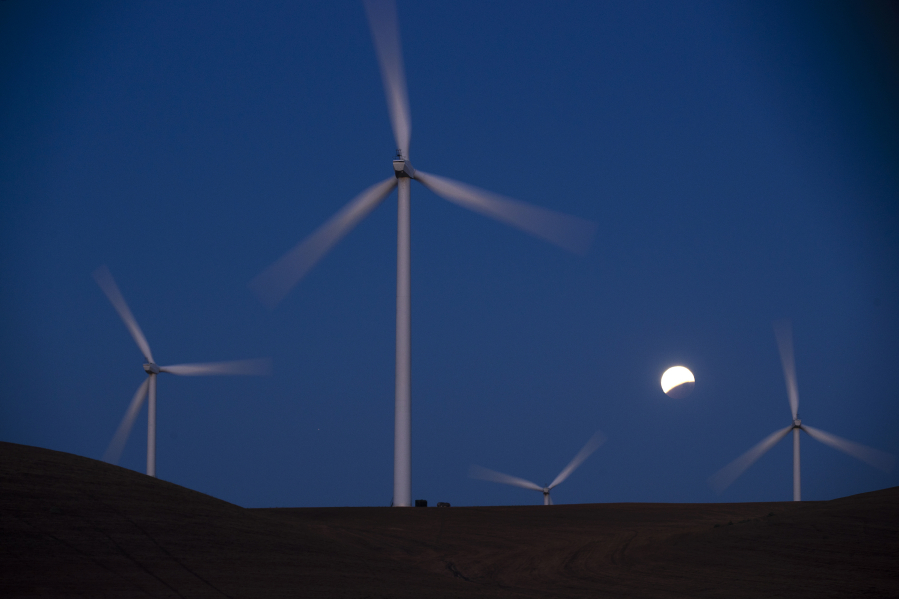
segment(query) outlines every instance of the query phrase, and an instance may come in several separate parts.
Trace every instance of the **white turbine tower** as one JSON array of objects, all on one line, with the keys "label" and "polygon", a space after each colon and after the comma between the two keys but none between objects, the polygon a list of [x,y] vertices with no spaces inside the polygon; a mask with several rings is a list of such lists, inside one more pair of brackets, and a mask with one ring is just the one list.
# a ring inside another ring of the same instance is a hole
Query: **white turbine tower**
[{"label": "white turbine tower", "polygon": [[844,439],[802,423],[798,411],[799,398],[795,367],[791,325],[788,319],[774,322],[774,329],[783,368],[792,416],[792,424],[773,433],[711,477],[708,482],[716,492],[720,493],[735,480],[758,459],[792,431],[793,435],[793,501],[801,501],[800,456],[800,430],[808,433],[812,438],[854,457],[884,471],[890,471],[895,458],[890,454]]},{"label": "white turbine tower", "polygon": [[550,493],[552,489],[560,484],[605,441],[605,436],[600,432],[596,432],[587,443],[572,460],[557,476],[551,483],[542,487],[533,482],[478,466],[472,466],[469,473],[470,477],[519,487],[543,492],[544,505],[553,505]]},{"label": "white turbine tower", "polygon": [[144,400],[149,394],[147,453],[147,474],[156,477],[155,457],[156,451],[156,378],[159,373],[167,373],[185,376],[227,375],[258,375],[269,374],[271,369],[270,360],[266,358],[224,362],[198,363],[160,366],[155,363],[148,343],[107,267],[103,265],[92,274],[122,319],[142,353],[146,361],[142,366],[148,376],[135,393],[125,415],[102,459],[115,465],[118,461],[136,417],[142,406]]},{"label": "white turbine tower", "polygon": [[411,506],[410,357],[410,181],[414,178],[440,196],[456,204],[515,227],[574,252],[583,253],[590,245],[595,228],[591,222],[506,198],[448,179],[414,169],[409,160],[411,124],[396,10],[393,0],[366,0],[365,5],[379,63],[397,150],[393,163],[393,175],[365,190],[300,243],[251,281],[250,287],[264,304],[272,309],[330,249],[377,206],[397,186],[398,193],[396,339],[394,476],[393,506]]}]

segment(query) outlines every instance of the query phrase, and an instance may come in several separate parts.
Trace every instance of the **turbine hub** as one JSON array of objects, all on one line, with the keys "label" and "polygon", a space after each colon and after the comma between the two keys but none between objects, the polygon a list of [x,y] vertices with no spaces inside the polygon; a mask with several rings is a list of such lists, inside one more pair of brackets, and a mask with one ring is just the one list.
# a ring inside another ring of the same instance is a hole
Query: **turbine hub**
[{"label": "turbine hub", "polygon": [[793,427],[795,428],[799,428],[801,425],[801,420],[800,420],[797,415],[797,418],[793,420]]},{"label": "turbine hub", "polygon": [[143,364],[144,371],[148,374],[160,374],[160,369],[158,365],[151,362]]},{"label": "turbine hub", "polygon": [[398,151],[398,155],[393,161],[393,166],[396,178],[408,178],[412,179],[415,178],[415,171],[408,159],[404,158]]}]

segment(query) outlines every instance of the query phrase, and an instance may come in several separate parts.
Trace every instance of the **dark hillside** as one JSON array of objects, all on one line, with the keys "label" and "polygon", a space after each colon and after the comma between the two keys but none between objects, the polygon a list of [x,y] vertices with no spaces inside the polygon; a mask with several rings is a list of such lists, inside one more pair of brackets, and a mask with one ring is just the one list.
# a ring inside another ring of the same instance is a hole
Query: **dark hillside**
[{"label": "dark hillside", "polygon": [[895,488],[826,502],[730,504],[618,504],[430,509],[353,508],[245,509],[181,487],[91,459],[33,447],[0,442],[0,597],[717,597],[899,597],[899,489]]}]

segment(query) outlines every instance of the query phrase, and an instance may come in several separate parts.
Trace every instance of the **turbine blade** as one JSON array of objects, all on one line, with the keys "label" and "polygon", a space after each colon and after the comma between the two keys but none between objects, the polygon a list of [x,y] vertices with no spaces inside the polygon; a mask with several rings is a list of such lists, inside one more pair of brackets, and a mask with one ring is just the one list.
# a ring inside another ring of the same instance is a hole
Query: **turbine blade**
[{"label": "turbine blade", "polygon": [[183,364],[160,367],[160,372],[165,372],[177,375],[188,376],[231,375],[271,375],[271,358],[265,358],[257,359],[217,362]]},{"label": "turbine blade", "polygon": [[792,425],[773,433],[764,439],[755,446],[732,462],[710,478],[709,481],[710,486],[719,494],[743,473],[743,472],[792,430]]},{"label": "turbine blade", "polygon": [[540,491],[542,492],[543,488],[532,482],[516,477],[511,476],[478,466],[471,466],[469,473],[469,477],[478,479],[510,485]]},{"label": "turbine blade", "polygon": [[251,281],[249,285],[261,302],[270,309],[274,308],[316,263],[341,239],[379,204],[397,184],[395,176],[391,177],[368,188],[352,200],[308,237],[288,252]]},{"label": "turbine blade", "polygon": [[815,439],[862,461],[874,467],[887,472],[891,470],[895,462],[895,456],[885,452],[856,443],[836,436],[819,429],[805,425],[799,427]]},{"label": "turbine blade", "polygon": [[792,416],[794,420],[798,417],[798,388],[795,370],[794,352],[793,347],[791,322],[788,320],[779,320],[774,322],[774,330],[782,363]]},{"label": "turbine blade", "polygon": [[553,211],[508,198],[442,177],[416,170],[415,178],[435,193],[456,204],[524,231],[575,253],[584,254],[590,248],[597,225],[587,220]]},{"label": "turbine blade", "polygon": [[393,0],[365,0],[364,3],[378,59],[391,122],[397,146],[403,157],[408,159],[411,134],[411,121],[396,7]]},{"label": "turbine blade", "polygon": [[551,489],[561,483],[585,460],[601,445],[605,442],[606,438],[601,431],[597,431],[588,441],[584,447],[580,451],[555,479],[548,487]]},{"label": "turbine blade", "polygon": [[130,332],[133,338],[143,354],[144,358],[149,362],[154,362],[148,343],[137,322],[130,310],[107,266],[103,265],[93,272],[93,277],[106,295]]},{"label": "turbine blade", "polygon": [[150,379],[148,376],[144,382],[140,385],[131,402],[109,446],[103,456],[102,460],[112,464],[117,464],[119,460],[137,415],[147,394]]},{"label": "turbine blade", "polygon": [[548,504],[550,505],[554,505],[551,495],[548,495]]}]

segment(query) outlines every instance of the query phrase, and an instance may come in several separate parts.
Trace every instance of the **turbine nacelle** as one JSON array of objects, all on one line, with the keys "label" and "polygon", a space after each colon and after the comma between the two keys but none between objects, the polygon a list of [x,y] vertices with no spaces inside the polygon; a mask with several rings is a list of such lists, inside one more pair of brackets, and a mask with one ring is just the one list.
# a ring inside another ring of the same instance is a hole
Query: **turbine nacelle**
[{"label": "turbine nacelle", "polygon": [[154,363],[151,362],[143,364],[143,368],[147,374],[159,374],[161,371],[159,366]]},{"label": "turbine nacelle", "polygon": [[415,179],[415,171],[411,164],[407,159],[403,158],[398,150],[398,156],[393,161],[393,167],[397,178],[406,178]]}]

